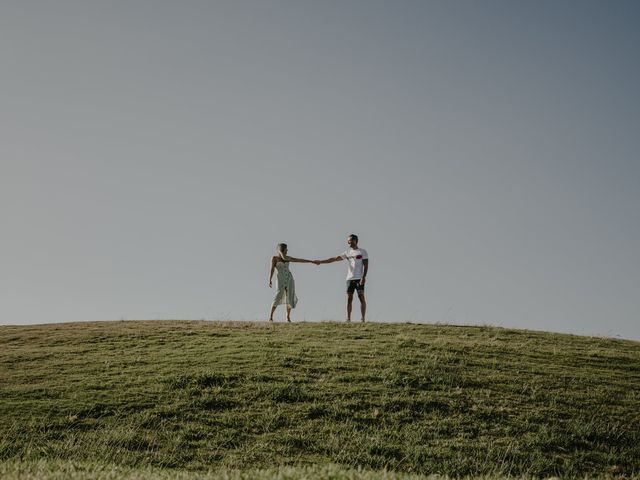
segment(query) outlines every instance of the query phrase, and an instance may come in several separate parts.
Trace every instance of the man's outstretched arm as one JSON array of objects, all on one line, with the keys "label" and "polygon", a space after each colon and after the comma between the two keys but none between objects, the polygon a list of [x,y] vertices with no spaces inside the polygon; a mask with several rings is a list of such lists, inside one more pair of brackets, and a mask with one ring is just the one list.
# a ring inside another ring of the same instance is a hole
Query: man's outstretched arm
[{"label": "man's outstretched arm", "polygon": [[323,260],[316,260],[313,262],[317,265],[331,263],[338,261],[342,261],[344,259],[340,256],[335,256],[337,257],[331,257],[327,259]]}]

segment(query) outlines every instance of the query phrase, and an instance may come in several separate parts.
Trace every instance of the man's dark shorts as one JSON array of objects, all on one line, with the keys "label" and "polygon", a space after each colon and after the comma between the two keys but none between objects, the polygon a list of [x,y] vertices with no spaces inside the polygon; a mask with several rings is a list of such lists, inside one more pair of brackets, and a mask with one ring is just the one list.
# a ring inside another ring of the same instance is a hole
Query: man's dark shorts
[{"label": "man's dark shorts", "polygon": [[357,280],[351,280],[347,281],[347,291],[346,289],[347,294],[353,294],[357,289],[358,294],[364,293],[365,287],[365,285],[361,285],[360,283],[360,279],[355,279]]}]

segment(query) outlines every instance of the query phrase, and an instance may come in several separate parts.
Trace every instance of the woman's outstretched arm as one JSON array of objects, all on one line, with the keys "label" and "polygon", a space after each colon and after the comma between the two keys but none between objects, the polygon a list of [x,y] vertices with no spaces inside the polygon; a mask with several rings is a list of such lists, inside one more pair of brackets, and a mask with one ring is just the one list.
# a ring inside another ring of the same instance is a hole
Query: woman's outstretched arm
[{"label": "woman's outstretched arm", "polygon": [[312,260],[296,258],[295,257],[285,256],[285,261],[301,263],[313,263],[313,261]]}]

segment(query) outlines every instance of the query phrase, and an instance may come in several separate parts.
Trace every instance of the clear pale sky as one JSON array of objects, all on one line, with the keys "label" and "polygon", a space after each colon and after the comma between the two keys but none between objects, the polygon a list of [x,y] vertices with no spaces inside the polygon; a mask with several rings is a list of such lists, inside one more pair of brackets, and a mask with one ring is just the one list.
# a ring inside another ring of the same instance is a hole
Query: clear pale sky
[{"label": "clear pale sky", "polygon": [[[266,1],[5,1],[0,4],[0,324],[123,319],[265,319],[275,290],[267,288],[269,262],[278,242],[288,242],[291,255],[309,258],[333,257],[345,250],[347,233],[357,233],[371,260],[367,291],[370,321],[489,325],[640,339],[640,3],[636,1]],[[321,266],[292,264],[299,300],[295,320],[344,320],[345,262]]]}]

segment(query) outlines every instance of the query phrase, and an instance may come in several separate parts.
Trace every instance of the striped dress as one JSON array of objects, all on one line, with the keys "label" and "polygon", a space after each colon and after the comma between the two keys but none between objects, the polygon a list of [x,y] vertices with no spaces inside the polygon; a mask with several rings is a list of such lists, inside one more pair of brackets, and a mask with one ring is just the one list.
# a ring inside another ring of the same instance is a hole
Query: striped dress
[{"label": "striped dress", "polygon": [[276,265],[277,275],[277,292],[274,299],[273,304],[278,305],[282,304],[290,306],[291,308],[295,308],[298,301],[295,292],[295,283],[292,274],[289,269],[289,262],[278,261]]}]

